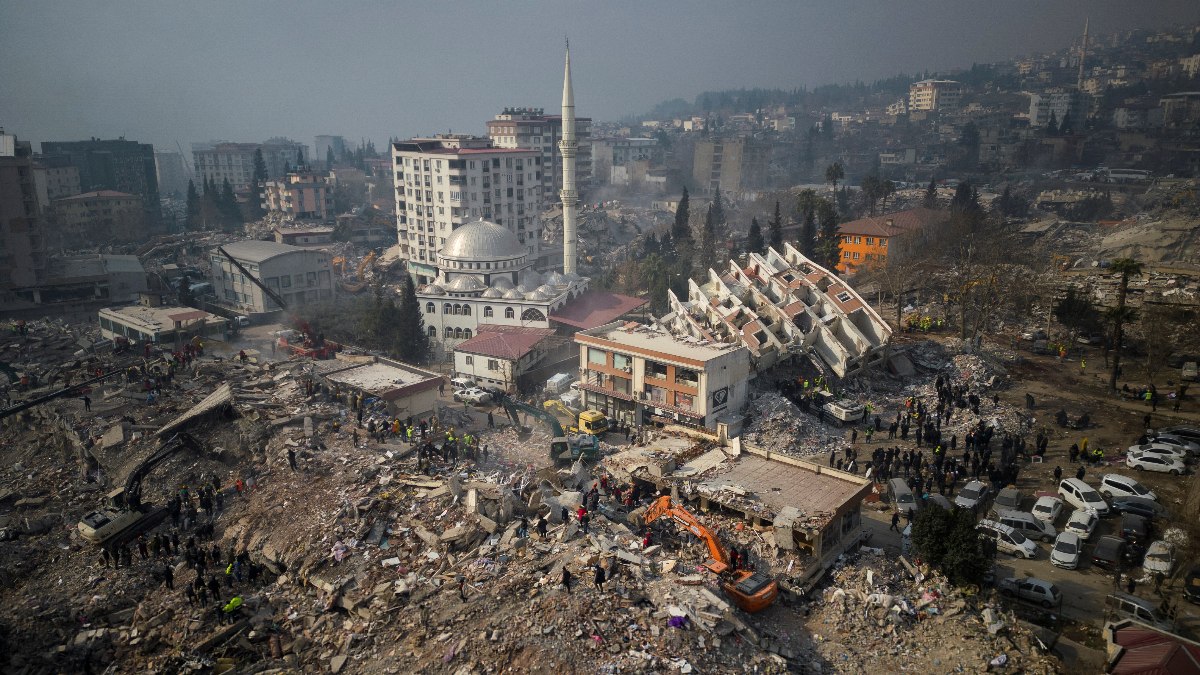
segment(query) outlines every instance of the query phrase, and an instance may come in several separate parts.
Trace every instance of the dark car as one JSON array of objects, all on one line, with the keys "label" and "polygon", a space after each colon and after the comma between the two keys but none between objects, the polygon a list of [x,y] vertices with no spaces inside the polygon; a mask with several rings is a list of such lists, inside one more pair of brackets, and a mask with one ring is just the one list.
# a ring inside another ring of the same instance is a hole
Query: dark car
[{"label": "dark car", "polygon": [[1128,545],[1125,540],[1112,536],[1103,536],[1098,541],[1093,551],[1091,561],[1094,566],[1106,570],[1115,570],[1127,553]]},{"label": "dark car", "polygon": [[1189,571],[1185,578],[1185,583],[1183,589],[1183,593],[1186,599],[1195,604],[1200,604],[1200,566],[1196,566]]},{"label": "dark car", "polygon": [[1158,429],[1158,433],[1178,437],[1196,443],[1200,443],[1200,428],[1185,426],[1176,426]]},{"label": "dark car", "polygon": [[1121,526],[1120,535],[1122,539],[1132,544],[1145,545],[1151,537],[1151,527],[1147,518],[1131,513],[1123,513],[1121,517]]},{"label": "dark car", "polygon": [[1140,497],[1114,497],[1110,506],[1113,511],[1123,514],[1133,514],[1151,520],[1157,517],[1167,517],[1167,510],[1156,501]]}]

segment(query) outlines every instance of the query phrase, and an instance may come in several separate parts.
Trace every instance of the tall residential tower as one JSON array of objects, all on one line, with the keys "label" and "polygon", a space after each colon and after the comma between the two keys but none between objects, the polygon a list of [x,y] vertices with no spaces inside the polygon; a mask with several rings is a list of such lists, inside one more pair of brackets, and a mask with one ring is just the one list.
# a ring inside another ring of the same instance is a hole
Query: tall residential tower
[{"label": "tall residential tower", "polygon": [[578,194],[576,189],[575,164],[577,144],[575,130],[575,112],[568,43],[566,52],[562,104],[562,138],[559,144],[563,162],[563,186],[560,192],[563,214],[564,252],[563,271],[564,275],[577,273],[577,239],[576,208],[578,200]]}]

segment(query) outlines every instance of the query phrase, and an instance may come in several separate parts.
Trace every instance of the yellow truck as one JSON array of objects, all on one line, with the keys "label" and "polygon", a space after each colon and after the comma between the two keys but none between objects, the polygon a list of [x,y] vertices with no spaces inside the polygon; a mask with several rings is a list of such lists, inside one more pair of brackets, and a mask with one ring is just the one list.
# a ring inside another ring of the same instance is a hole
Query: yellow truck
[{"label": "yellow truck", "polygon": [[567,430],[571,431],[599,436],[608,430],[610,426],[608,418],[602,412],[595,410],[587,410],[578,412],[556,399],[549,399],[542,405],[546,410],[563,416],[573,421],[574,425]]}]

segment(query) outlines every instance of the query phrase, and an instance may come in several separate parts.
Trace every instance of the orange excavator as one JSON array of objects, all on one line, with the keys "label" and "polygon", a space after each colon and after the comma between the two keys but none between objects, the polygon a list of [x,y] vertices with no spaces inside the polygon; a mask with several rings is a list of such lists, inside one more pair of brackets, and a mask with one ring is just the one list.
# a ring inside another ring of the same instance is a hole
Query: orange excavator
[{"label": "orange excavator", "polygon": [[737,607],[748,613],[760,612],[774,603],[779,593],[778,582],[762,572],[731,568],[729,555],[714,533],[698,521],[695,516],[681,506],[673,504],[670,496],[664,495],[655,500],[642,516],[643,525],[647,525],[661,517],[669,516],[694,535],[702,539],[708,547],[711,558],[703,563],[704,567],[718,576],[721,588]]}]

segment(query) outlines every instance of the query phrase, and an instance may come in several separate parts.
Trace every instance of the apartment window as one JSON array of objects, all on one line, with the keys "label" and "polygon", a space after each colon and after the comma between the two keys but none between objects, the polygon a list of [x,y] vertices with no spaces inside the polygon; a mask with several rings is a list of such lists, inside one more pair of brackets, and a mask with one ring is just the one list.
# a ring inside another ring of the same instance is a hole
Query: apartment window
[{"label": "apartment window", "polygon": [[279,278],[279,282],[280,286],[284,288],[290,288],[292,284],[290,275],[285,275]]},{"label": "apartment window", "polygon": [[632,367],[632,360],[630,356],[621,354],[614,353],[613,358],[613,367],[620,370],[630,371]]},{"label": "apartment window", "polygon": [[449,339],[453,339],[453,329],[447,326],[444,330],[444,338]]},{"label": "apartment window", "polygon": [[856,244],[860,244],[861,242],[861,237],[859,236],[855,236],[854,239],[854,243]]},{"label": "apartment window", "polygon": [[870,246],[874,245],[874,238],[872,237],[867,237],[866,240],[866,245]]},{"label": "apartment window", "polygon": [[843,258],[846,259],[850,259],[851,255],[849,252],[843,252]]},{"label": "apartment window", "polygon": [[667,366],[663,364],[651,361],[645,361],[645,376],[648,378],[661,379],[665,380],[667,377]]},{"label": "apartment window", "polygon": [[680,368],[676,368],[675,373],[675,383],[693,387],[698,387],[699,381],[699,374],[697,371]]},{"label": "apartment window", "polygon": [[628,396],[632,396],[632,384],[631,379],[619,377],[611,377],[612,389],[616,392],[624,394]]},{"label": "apartment window", "polygon": [[861,257],[860,256],[859,252],[854,252],[852,256],[854,258],[853,259],[857,260]]},{"label": "apartment window", "polygon": [[443,306],[443,314],[449,315],[453,313],[453,306],[449,303],[445,303]]},{"label": "apartment window", "polygon": [[847,235],[843,237],[844,243],[848,244],[852,243],[852,237],[848,235]]},{"label": "apartment window", "polygon": [[473,356],[471,355],[466,355],[464,359],[465,363],[465,365],[474,365],[473,360]]},{"label": "apartment window", "polygon": [[837,299],[841,302],[845,303],[850,301],[852,297],[849,292],[843,291],[837,295]]},{"label": "apartment window", "polygon": [[686,410],[694,410],[694,398],[692,395],[681,392],[674,392],[674,401],[673,405],[678,408]]},{"label": "apartment window", "polygon": [[607,365],[607,352],[593,348],[588,348],[588,363],[595,365]]},{"label": "apartment window", "polygon": [[428,302],[426,305],[426,313],[436,313],[436,307],[433,302]]},{"label": "apartment window", "polygon": [[667,403],[666,389],[659,387],[649,385],[645,385],[645,393],[648,399],[653,402],[661,405]]},{"label": "apartment window", "polygon": [[882,247],[887,247],[888,243],[888,239],[881,238],[880,241],[879,246]]},{"label": "apartment window", "polygon": [[488,364],[488,370],[495,371],[499,371],[500,369],[499,361],[495,359],[489,359]]},{"label": "apartment window", "polygon": [[436,338],[436,328],[432,326],[428,326],[428,336],[431,338]]}]

